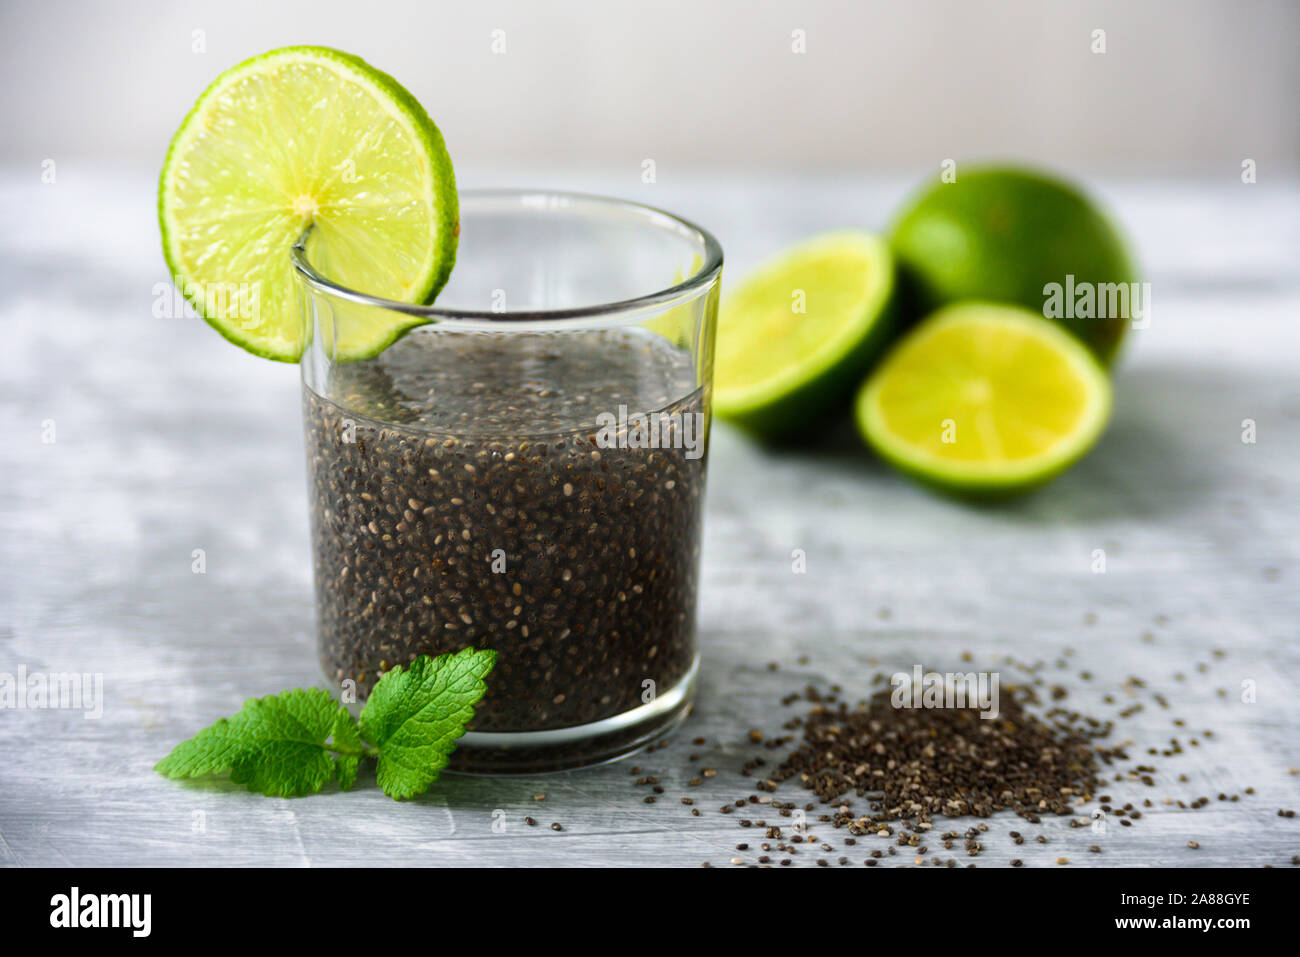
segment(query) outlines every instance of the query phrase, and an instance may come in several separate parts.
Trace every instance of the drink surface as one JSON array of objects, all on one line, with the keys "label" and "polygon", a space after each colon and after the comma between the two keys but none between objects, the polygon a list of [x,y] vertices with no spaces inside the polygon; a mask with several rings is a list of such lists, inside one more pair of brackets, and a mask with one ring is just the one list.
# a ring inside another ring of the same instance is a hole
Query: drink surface
[{"label": "drink surface", "polygon": [[374,361],[335,365],[327,392],[338,404],[373,419],[455,437],[517,438],[530,435],[551,436],[595,426],[601,412],[616,412],[619,405],[643,412],[662,409],[694,392],[694,371],[688,354],[674,348],[662,336],[639,329],[525,333],[495,332],[444,332],[428,327],[405,337]]},{"label": "drink surface", "polygon": [[[470,646],[497,649],[500,658],[472,728],[478,731],[528,731],[580,725],[621,714],[675,687],[695,661],[695,614],[704,477],[705,403],[689,355],[643,329],[552,333],[466,333],[427,328],[408,335],[371,362],[335,365],[323,396],[303,387],[321,661],[329,678],[355,680],[362,697],[382,672],[421,654],[439,654]],[[635,413],[653,413],[654,437],[637,436]]]}]

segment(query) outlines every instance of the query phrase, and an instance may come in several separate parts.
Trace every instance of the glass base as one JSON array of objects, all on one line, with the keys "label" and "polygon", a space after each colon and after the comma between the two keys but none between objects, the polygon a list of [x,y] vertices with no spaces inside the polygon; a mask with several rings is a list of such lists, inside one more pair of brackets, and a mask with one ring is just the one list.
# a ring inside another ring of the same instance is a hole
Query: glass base
[{"label": "glass base", "polygon": [[453,773],[478,774],[529,774],[578,768],[608,763],[628,756],[671,733],[690,712],[694,701],[699,661],[698,654],[689,671],[672,689],[660,695],[652,702],[608,719],[574,727],[532,732],[468,732],[461,738],[446,770]]}]

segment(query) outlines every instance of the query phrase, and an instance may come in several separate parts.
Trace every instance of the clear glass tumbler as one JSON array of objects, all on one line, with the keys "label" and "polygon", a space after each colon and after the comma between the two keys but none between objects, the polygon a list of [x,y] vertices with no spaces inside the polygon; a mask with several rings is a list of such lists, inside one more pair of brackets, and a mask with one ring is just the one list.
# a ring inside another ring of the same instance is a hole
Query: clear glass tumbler
[{"label": "clear glass tumbler", "polygon": [[[384,671],[418,656],[475,647],[499,652],[486,694],[451,766],[466,771],[538,771],[596,763],[628,754],[671,730],[691,708],[698,665],[696,613],[714,335],[723,250],[708,232],[670,214],[632,203],[553,191],[462,192],[460,246],[453,276],[433,307],[391,302],[341,287],[317,270],[302,246],[293,252],[309,342],[301,364],[320,660],[328,681],[365,695]],[[351,341],[350,324],[405,328],[396,341],[373,358],[345,360],[336,344]]]}]

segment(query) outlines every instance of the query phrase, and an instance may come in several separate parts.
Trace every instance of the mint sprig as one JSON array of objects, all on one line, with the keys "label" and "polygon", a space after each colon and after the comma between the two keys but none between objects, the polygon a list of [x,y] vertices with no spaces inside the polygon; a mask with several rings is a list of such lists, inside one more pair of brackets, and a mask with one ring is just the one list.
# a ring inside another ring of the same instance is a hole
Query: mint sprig
[{"label": "mint sprig", "polygon": [[395,667],[377,683],[359,717],[360,736],[378,748],[377,781],[386,794],[399,800],[425,792],[445,765],[485,689],[483,678],[495,663],[495,652],[477,652],[478,658],[465,658],[465,651],[456,656],[422,657],[415,659],[405,671]]},{"label": "mint sprig", "polygon": [[295,797],[317,792],[332,778],[345,790],[352,788],[362,759],[377,758],[377,783],[394,800],[414,797],[428,790],[449,758],[486,689],[484,679],[494,666],[497,652],[468,649],[452,655],[418,657],[405,669],[399,666],[384,674],[371,691],[358,722],[323,689],[295,689],[246,702],[238,714],[221,719],[175,747],[154,769],[171,780],[230,772],[230,779],[266,796]]}]

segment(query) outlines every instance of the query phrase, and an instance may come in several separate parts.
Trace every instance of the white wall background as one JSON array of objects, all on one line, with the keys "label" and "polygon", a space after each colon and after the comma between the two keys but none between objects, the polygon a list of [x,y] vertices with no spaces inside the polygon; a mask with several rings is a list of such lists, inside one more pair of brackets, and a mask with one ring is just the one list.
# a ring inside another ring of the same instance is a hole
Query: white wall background
[{"label": "white wall background", "polygon": [[[1010,156],[1088,173],[1235,175],[1244,157],[1257,160],[1261,177],[1300,168],[1300,3],[1295,0],[1097,0],[1075,3],[1041,0],[739,2],[735,0],[420,2],[416,0],[222,0],[93,2],[69,0],[4,0],[0,20],[0,161],[19,164],[89,155],[156,166],[176,125],[212,76],[245,57],[285,43],[321,43],[354,51],[397,77],[425,104],[445,134],[457,166],[638,166],[647,157],[664,167],[918,171],[952,157]],[[1090,52],[1094,29],[1106,30],[1106,53]],[[794,30],[806,31],[806,54],[791,52]],[[492,52],[493,30],[504,31],[506,53]]]}]

